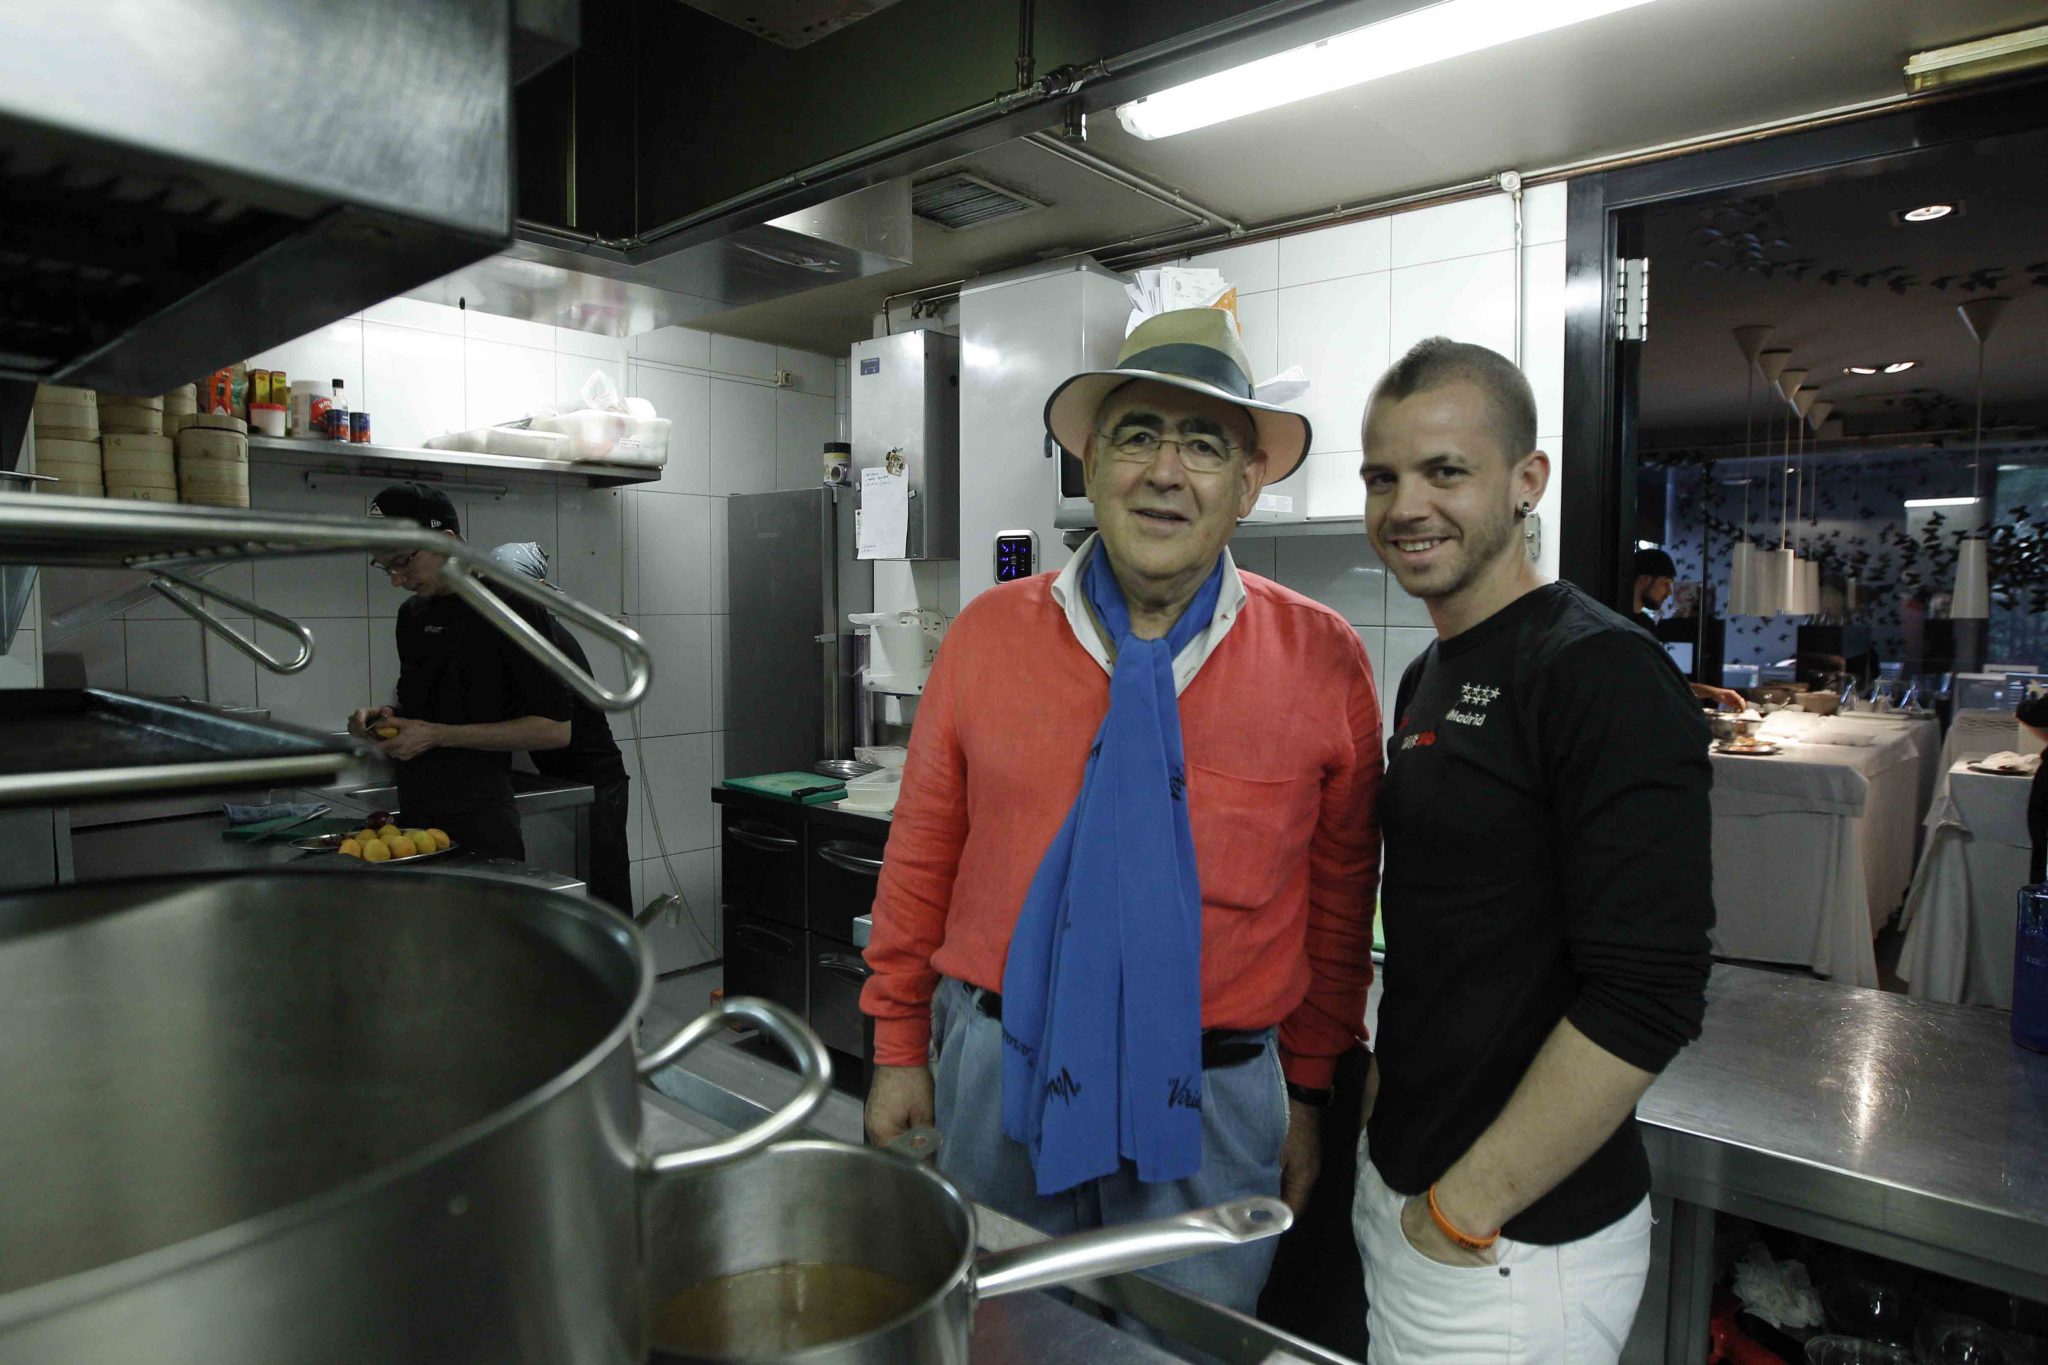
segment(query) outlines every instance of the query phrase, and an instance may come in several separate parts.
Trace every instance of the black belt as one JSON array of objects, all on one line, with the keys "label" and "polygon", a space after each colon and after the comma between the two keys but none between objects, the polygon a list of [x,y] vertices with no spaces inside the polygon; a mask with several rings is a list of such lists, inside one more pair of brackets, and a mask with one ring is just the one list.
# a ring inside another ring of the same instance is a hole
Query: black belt
[{"label": "black belt", "polygon": [[[1204,1070],[1234,1067],[1256,1059],[1266,1050],[1266,1034],[1262,1031],[1212,1029],[1201,1032],[1201,1065]],[[977,1009],[992,1021],[1000,1022],[1002,1018],[1002,996],[996,992],[971,987]]]}]

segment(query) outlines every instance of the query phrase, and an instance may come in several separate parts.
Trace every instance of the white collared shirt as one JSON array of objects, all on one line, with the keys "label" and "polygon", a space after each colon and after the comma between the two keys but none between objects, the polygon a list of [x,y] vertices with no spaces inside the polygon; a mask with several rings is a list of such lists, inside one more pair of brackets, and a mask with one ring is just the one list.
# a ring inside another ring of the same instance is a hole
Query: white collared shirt
[{"label": "white collared shirt", "polygon": [[[1208,627],[1174,657],[1176,696],[1185,691],[1202,666],[1227,635],[1247,600],[1247,593],[1227,546],[1222,553],[1223,574],[1215,609]],[[1065,613],[1070,628],[1081,647],[1108,673],[1113,672],[1113,663],[1095,625],[1080,578],[1091,554],[1099,550],[1099,532],[1087,539],[1052,583],[1050,593]]]}]

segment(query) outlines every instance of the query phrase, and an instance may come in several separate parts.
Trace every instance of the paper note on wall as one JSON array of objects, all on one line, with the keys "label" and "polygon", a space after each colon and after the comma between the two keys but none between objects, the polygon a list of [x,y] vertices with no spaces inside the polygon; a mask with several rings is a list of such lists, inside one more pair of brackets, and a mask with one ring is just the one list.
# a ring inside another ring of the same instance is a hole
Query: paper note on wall
[{"label": "paper note on wall", "polygon": [[900,559],[906,556],[909,487],[907,478],[881,467],[870,467],[862,471],[860,513],[857,535],[857,557],[861,559]]}]

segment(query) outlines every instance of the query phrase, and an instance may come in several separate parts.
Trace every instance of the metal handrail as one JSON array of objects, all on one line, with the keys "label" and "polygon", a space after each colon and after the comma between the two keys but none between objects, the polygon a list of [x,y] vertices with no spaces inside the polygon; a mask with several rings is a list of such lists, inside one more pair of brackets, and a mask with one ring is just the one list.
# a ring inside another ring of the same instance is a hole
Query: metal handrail
[{"label": "metal handrail", "polygon": [[[152,576],[148,586],[198,622],[203,628],[220,636],[232,646],[270,671],[280,674],[291,674],[302,670],[310,664],[314,653],[314,639],[311,631],[300,623],[219,588],[203,586],[194,579],[160,568]],[[200,603],[187,598],[179,588],[215,599],[248,612],[252,617],[296,636],[299,642],[299,652],[293,660],[282,660],[235,630]]]},{"label": "metal handrail", "polygon": [[[0,494],[0,562],[60,567],[129,568],[155,574],[237,561],[351,553],[386,556],[418,550],[441,554],[453,569],[450,588],[509,635],[510,639],[591,706],[612,711],[630,708],[644,696],[652,678],[652,657],[639,634],[566,594],[536,585],[467,543],[409,522],[363,517],[282,514],[53,495]],[[623,690],[609,690],[577,666],[500,599],[496,587],[583,625],[621,651],[628,677]]]}]

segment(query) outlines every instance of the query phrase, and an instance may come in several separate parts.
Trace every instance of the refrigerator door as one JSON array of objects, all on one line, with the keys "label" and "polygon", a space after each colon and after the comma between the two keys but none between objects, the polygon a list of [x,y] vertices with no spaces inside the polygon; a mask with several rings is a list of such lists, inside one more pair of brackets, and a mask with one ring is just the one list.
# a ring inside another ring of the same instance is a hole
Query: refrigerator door
[{"label": "refrigerator door", "polygon": [[846,611],[864,609],[868,595],[843,570],[852,553],[851,495],[821,487],[793,491],[731,496],[726,499],[729,607],[729,640],[724,681],[725,777],[807,769],[821,758],[850,755],[852,682],[843,660]]}]

